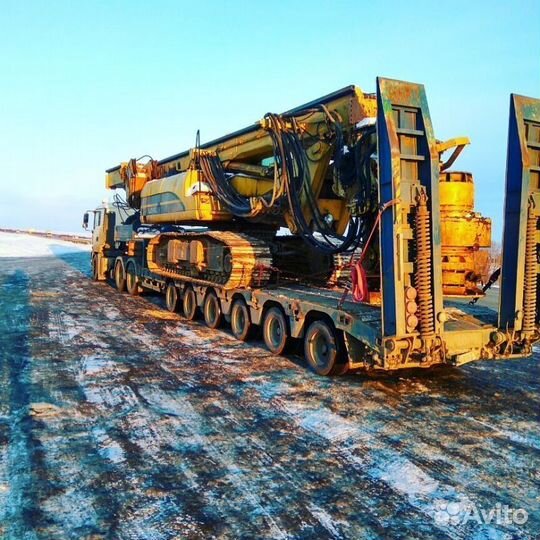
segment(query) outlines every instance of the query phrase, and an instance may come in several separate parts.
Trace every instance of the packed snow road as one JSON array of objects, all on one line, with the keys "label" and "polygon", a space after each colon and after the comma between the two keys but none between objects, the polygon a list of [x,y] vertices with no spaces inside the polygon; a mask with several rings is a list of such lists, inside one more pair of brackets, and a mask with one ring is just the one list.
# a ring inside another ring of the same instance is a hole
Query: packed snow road
[{"label": "packed snow road", "polygon": [[89,280],[89,253],[56,248],[36,258],[0,258],[0,537],[18,539],[319,538],[391,538],[476,539],[537,538],[540,530],[540,402],[538,358],[498,363],[480,363],[459,369],[400,378],[369,379],[356,375],[326,380],[311,374],[297,357],[272,358],[258,342],[248,345],[235,341],[227,330],[213,332],[165,311],[158,296],[131,297],[117,293],[110,285]]}]

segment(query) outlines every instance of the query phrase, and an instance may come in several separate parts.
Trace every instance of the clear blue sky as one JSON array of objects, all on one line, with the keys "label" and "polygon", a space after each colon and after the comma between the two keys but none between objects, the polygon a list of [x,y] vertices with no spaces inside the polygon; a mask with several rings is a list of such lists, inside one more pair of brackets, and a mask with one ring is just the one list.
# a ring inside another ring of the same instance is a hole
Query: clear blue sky
[{"label": "clear blue sky", "polygon": [[0,12],[0,68],[3,75],[0,90],[0,146],[2,153],[0,225],[71,231],[79,230],[83,210],[96,206],[105,196],[103,170],[127,159],[147,153],[158,159],[192,146],[199,127],[204,141],[249,124],[269,111],[279,112],[352,83],[373,92],[377,75],[425,83],[436,134],[441,139],[467,134],[473,142],[456,164],[476,175],[478,209],[493,218],[496,237],[501,231],[509,93],[513,92],[540,97],[540,1],[372,2],[351,1],[253,2],[108,1],[80,2],[3,0]]}]

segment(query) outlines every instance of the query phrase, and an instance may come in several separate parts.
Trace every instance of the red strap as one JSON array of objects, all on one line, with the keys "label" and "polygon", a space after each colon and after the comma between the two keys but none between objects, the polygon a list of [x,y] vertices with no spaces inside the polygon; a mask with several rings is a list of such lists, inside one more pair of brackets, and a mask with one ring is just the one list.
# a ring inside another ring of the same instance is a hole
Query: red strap
[{"label": "red strap", "polygon": [[352,286],[351,291],[354,302],[365,302],[369,300],[369,290],[368,286],[366,273],[360,261],[353,264],[351,271],[351,276]]},{"label": "red strap", "polygon": [[[365,271],[362,266],[362,262],[367,253],[375,232],[379,224],[381,217],[385,210],[399,202],[399,199],[392,199],[386,203],[381,207],[360,255],[356,261],[353,259],[350,264],[351,269],[352,292],[354,301],[360,302],[369,300],[369,293]],[[338,302],[337,308],[340,309],[345,301],[349,292],[349,288],[345,288],[341,298]]]}]

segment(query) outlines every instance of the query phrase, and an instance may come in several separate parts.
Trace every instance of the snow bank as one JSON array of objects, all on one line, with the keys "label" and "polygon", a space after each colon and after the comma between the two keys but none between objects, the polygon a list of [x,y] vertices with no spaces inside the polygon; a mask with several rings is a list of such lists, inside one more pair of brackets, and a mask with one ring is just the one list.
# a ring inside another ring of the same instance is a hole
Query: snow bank
[{"label": "snow bank", "polygon": [[25,234],[0,232],[0,257],[31,257],[54,256],[70,253],[83,252],[87,252],[91,250],[91,246],[84,244],[77,244],[62,240],[51,238],[47,238]]}]

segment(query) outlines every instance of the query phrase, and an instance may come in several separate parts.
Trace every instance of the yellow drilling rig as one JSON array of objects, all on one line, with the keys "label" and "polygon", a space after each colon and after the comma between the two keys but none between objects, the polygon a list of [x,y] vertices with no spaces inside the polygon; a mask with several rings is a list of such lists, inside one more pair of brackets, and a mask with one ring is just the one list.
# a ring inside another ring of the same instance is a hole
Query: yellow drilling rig
[{"label": "yellow drilling rig", "polygon": [[192,320],[201,312],[208,327],[216,328],[227,320],[235,337],[245,340],[260,326],[266,347],[281,355],[293,339],[303,339],[306,361],[319,375],[340,374],[352,370],[390,370],[527,355],[538,338],[537,277],[538,167],[540,163],[540,102],[512,95],[500,314],[476,302],[500,273],[485,277],[491,240],[491,221],[474,211],[474,185],[471,173],[450,169],[469,141],[463,137],[444,142],[435,139],[423,85],[378,78],[376,93],[366,93],[353,85],[280,114],[268,114],[253,125],[201,145],[198,139],[194,148],[159,161],[150,158],[132,159],[106,171],[106,187],[125,191],[125,199],[116,195],[113,203],[94,210],[92,273],[95,280],[113,279],[118,290],[136,294],[146,289],[164,294],[168,308]]}]

